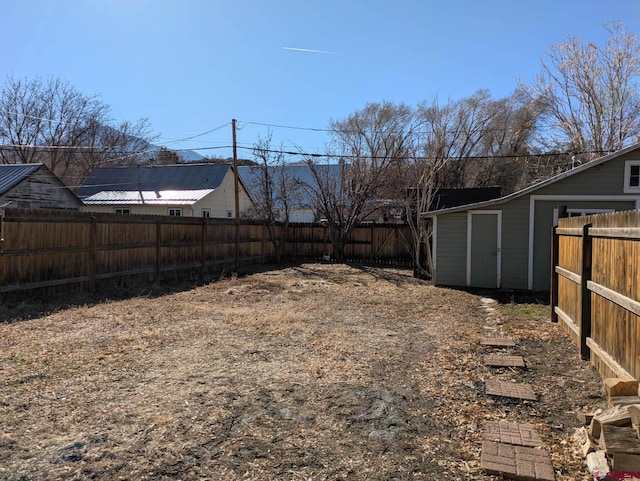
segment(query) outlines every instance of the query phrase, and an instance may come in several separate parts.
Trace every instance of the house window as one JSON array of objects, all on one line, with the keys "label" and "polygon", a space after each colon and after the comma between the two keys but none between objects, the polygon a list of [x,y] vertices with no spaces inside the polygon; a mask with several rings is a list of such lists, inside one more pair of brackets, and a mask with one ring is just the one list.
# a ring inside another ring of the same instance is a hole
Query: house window
[{"label": "house window", "polygon": [[206,218],[210,218],[211,216],[211,209],[207,208],[203,208],[201,211],[201,217]]},{"label": "house window", "polygon": [[130,214],[130,208],[115,208],[114,211],[117,214]]},{"label": "house window", "polygon": [[624,193],[636,193],[640,192],[640,161],[625,161],[624,186]]},{"label": "house window", "polygon": [[[614,212],[615,209],[606,208],[602,209],[588,208],[567,208],[567,217],[578,217],[602,213],[607,213]],[[559,211],[556,207],[553,212],[553,225],[557,225],[559,217]]]},{"label": "house window", "polygon": [[182,208],[172,208],[168,209],[168,215],[171,216],[182,216]]},{"label": "house window", "polygon": [[232,218],[233,216],[233,214],[231,210],[228,210],[227,213],[227,218]]}]

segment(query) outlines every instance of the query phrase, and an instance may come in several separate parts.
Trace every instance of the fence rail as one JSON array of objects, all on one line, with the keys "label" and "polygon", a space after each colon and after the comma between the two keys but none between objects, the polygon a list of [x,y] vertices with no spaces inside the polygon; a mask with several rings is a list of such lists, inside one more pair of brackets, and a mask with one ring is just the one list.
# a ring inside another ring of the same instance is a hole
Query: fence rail
[{"label": "fence rail", "polygon": [[582,359],[590,359],[602,375],[639,379],[640,372],[640,210],[561,219],[553,234],[551,297],[553,321],[561,321],[566,331],[579,347]]},{"label": "fence rail", "polygon": [[[193,272],[220,271],[242,265],[272,261],[276,255],[266,227],[257,222],[199,218],[13,209],[0,210],[0,294],[63,286],[75,286],[81,289],[95,287],[97,282],[143,276],[151,280],[159,280],[167,273],[182,271]],[[412,266],[408,239],[410,234],[406,226],[374,224],[355,227],[345,245],[345,261]],[[289,225],[281,253],[285,256],[306,259],[319,259],[333,254],[327,228],[317,225]],[[282,226],[277,226],[277,235],[283,237]]]}]

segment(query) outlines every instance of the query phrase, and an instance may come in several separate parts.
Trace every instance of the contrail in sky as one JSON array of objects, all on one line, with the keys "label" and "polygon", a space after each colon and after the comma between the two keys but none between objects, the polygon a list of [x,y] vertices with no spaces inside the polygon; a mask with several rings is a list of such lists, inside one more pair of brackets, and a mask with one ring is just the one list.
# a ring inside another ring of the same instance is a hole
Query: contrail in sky
[{"label": "contrail in sky", "polygon": [[310,49],[304,48],[286,47],[282,47],[283,49],[292,51],[296,51],[312,53],[332,54],[336,54],[336,52],[321,50]]}]

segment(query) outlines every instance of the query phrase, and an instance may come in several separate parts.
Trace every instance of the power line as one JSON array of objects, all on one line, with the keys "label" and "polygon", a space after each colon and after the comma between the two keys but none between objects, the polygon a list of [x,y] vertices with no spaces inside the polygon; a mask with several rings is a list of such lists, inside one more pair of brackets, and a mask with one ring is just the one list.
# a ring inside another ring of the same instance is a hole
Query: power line
[{"label": "power line", "polygon": [[187,137],[180,139],[172,140],[169,142],[165,143],[165,145],[179,143],[189,140],[191,140],[214,132],[226,127],[230,125],[229,121],[219,126],[201,133],[188,137]]},{"label": "power line", "polygon": [[[505,159],[526,158],[557,157],[569,155],[594,154],[607,154],[611,151],[583,151],[585,152],[567,153],[559,153],[521,154],[483,155],[477,156],[454,156],[446,157],[439,160],[482,160]],[[305,152],[288,151],[276,149],[265,149],[261,148],[257,149],[242,146],[238,146],[239,149],[251,150],[277,154],[294,155],[305,157],[316,158],[356,159],[370,160],[379,159],[383,156],[366,156],[350,154],[313,154]],[[407,156],[398,158],[408,158],[418,160],[435,160],[435,157]]]}]

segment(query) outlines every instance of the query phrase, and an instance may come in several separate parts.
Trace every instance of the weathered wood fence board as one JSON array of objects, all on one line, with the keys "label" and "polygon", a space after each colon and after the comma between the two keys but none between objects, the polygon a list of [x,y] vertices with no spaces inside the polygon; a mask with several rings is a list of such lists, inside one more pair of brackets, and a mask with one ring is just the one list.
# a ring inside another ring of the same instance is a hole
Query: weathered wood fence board
[{"label": "weathered wood fence board", "polygon": [[[92,288],[98,281],[144,275],[152,279],[160,279],[163,273],[181,270],[190,271],[221,270],[243,264],[273,261],[275,251],[266,227],[259,223],[244,221],[238,223],[224,219],[207,219],[183,217],[152,216],[13,209],[5,209],[0,215],[0,293],[78,284]],[[345,245],[345,259],[351,261],[405,265],[411,265],[406,227],[395,225],[365,225],[356,227]],[[282,255],[317,260],[333,253],[327,228],[319,225],[294,225],[287,230]],[[282,236],[282,226],[277,226],[277,235]]]},{"label": "weathered wood fence board", "polygon": [[562,219],[554,230],[552,284],[552,320],[562,322],[571,338],[579,345],[582,357],[590,360],[604,376],[631,377],[636,379],[640,378],[640,210]]}]

